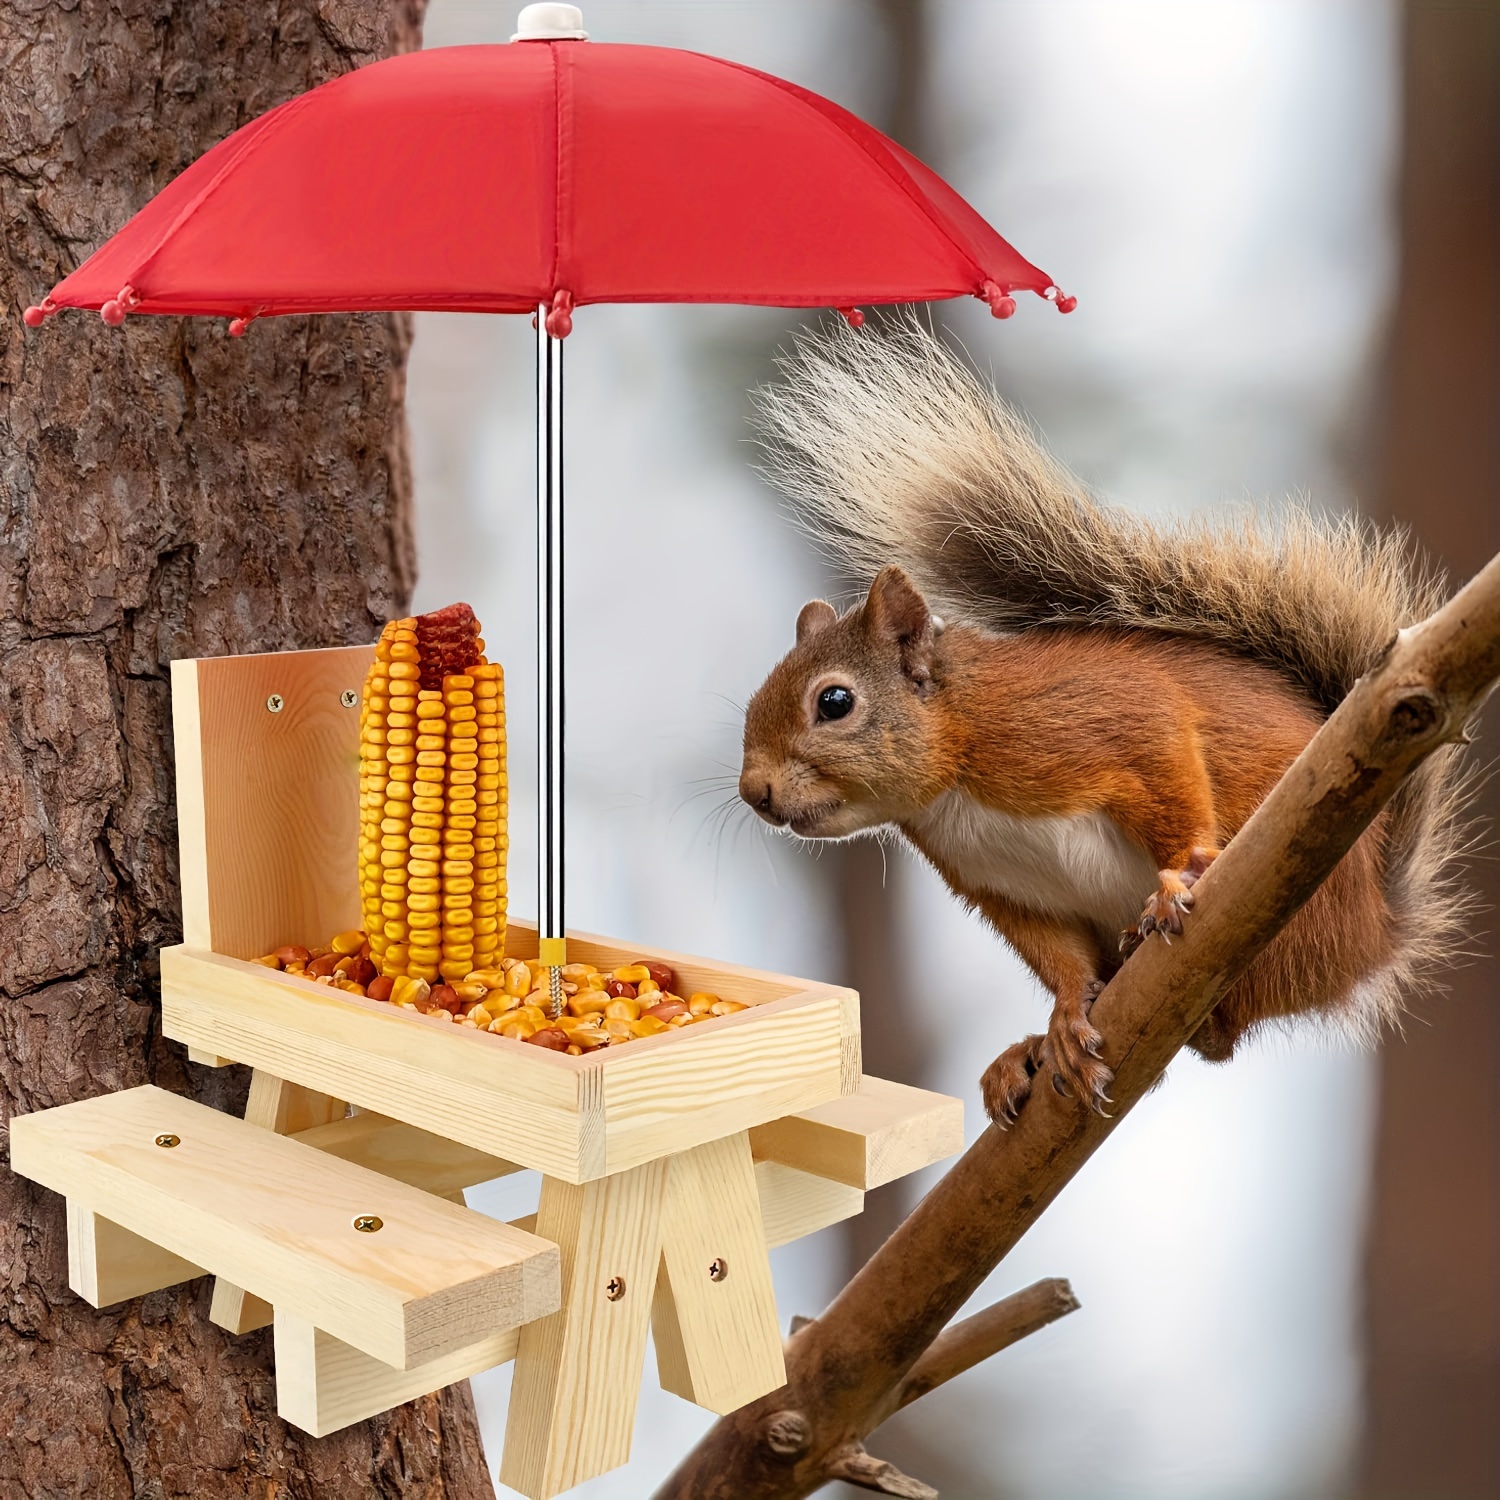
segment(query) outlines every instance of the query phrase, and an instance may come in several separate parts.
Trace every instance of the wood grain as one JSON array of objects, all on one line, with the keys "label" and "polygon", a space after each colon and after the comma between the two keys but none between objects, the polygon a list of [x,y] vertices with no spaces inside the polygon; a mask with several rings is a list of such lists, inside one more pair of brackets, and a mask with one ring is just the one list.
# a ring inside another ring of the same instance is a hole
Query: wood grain
[{"label": "wood grain", "polygon": [[68,1286],[92,1306],[102,1308],[204,1275],[201,1268],[92,1211],[77,1199],[67,1199]]},{"label": "wood grain", "polygon": [[764,1160],[755,1163],[755,1173],[765,1239],[768,1248],[776,1248],[863,1212],[864,1190],[810,1174],[774,1161]]},{"label": "wood grain", "polygon": [[[603,1180],[577,1185],[544,1178],[536,1233],[560,1247],[563,1307],[556,1313],[524,1327],[520,1338],[499,1479],[533,1500],[544,1500],[628,1461],[659,1254],[666,1162],[659,1160]],[[609,1296],[610,1282],[622,1283],[619,1297]]]},{"label": "wood grain", "polygon": [[[244,1116],[245,1122],[281,1134],[289,1134],[342,1117],[347,1106],[341,1101],[258,1070],[253,1073]],[[243,1334],[271,1324],[273,1311],[271,1305],[223,1277],[216,1277],[210,1305],[210,1320],[234,1334]]]},{"label": "wood grain", "polygon": [[509,1329],[406,1370],[397,1370],[293,1314],[278,1309],[274,1326],[277,1411],[281,1417],[318,1438],[508,1361],[515,1356],[520,1331]]},{"label": "wood grain", "polygon": [[865,1075],[859,1091],[756,1128],[750,1135],[752,1149],[757,1160],[773,1160],[831,1180],[869,1191],[960,1152],[964,1144],[962,1102],[955,1098]]},{"label": "wood grain", "polygon": [[669,1159],[663,1209],[661,1262],[654,1295],[652,1325],[662,1388],[722,1415],[780,1386],[786,1377],[760,1202],[748,1135],[742,1132]]},{"label": "wood grain", "polygon": [[[196,1265],[204,1266],[397,1368],[408,1368],[545,1314],[559,1305],[558,1254],[555,1245],[150,1085],[15,1118],[12,1123],[12,1168]],[[353,1220],[371,1213],[384,1221],[378,1233],[359,1233]],[[179,1144],[165,1148],[155,1143],[162,1134],[177,1135]]]},{"label": "wood grain", "polygon": [[[346,708],[340,695],[360,689],[374,645],[177,661],[172,664],[174,740],[180,749],[177,775],[185,940],[192,945],[247,959],[286,943],[323,944],[336,932],[360,926],[356,876],[358,704]],[[283,705],[277,713],[266,707],[274,695]]]},{"label": "wood grain", "polygon": [[[161,951],[164,1034],[318,1090],[345,1095],[357,1105],[568,1182],[592,1179],[828,1101],[857,1086],[858,1030],[857,995],[840,988],[777,978],[778,994],[733,1015],[578,1058],[483,1034],[229,957],[177,947]],[[629,950],[651,958],[655,949]],[[803,985],[789,994],[781,984]]]},{"label": "wood grain", "polygon": [[295,1138],[301,1143],[445,1198],[469,1187],[523,1170],[520,1166],[373,1112],[363,1112],[297,1132]]}]

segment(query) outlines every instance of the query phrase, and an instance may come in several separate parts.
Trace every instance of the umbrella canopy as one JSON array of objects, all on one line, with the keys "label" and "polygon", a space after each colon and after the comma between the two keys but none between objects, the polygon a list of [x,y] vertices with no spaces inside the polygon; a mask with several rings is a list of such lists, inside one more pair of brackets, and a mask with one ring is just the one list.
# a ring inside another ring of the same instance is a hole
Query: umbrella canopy
[{"label": "umbrella canopy", "polygon": [[845,307],[978,295],[1007,317],[1018,289],[1060,299],[1048,276],[1017,253],[974,209],[913,155],[836,104],[793,84],[729,61],[674,49],[549,38],[545,45],[467,46],[412,53],[366,67],[316,88],[244,126],[187,169],[32,311],[32,324],[59,307],[101,308],[112,323],[128,312],[220,315],[239,320],[278,314],[391,309],[503,312],[555,309],[554,333],[566,333],[569,307],[610,300]]}]

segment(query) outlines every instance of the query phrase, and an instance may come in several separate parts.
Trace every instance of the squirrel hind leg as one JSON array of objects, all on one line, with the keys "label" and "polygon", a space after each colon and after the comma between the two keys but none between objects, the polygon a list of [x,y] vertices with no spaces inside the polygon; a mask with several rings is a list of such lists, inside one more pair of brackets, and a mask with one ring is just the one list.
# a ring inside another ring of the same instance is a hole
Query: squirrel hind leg
[{"label": "squirrel hind leg", "polygon": [[1115,1075],[1102,1060],[1103,1037],[1090,1022],[1089,1013],[1094,1000],[1105,986],[1105,980],[1094,980],[1078,990],[1063,991],[1057,995],[1042,1051],[1039,1070],[1059,1094],[1077,1099],[1102,1116],[1111,1102],[1107,1091]]},{"label": "squirrel hind leg", "polygon": [[1110,1102],[1108,1089],[1114,1077],[1111,1069],[1099,1058],[1103,1038],[1088,1021],[1088,1009],[1106,983],[1100,979],[1085,986],[1076,997],[1058,998],[1046,1035],[1032,1035],[1006,1049],[988,1068],[981,1079],[981,1092],[987,1114],[1002,1131],[1012,1125],[1038,1077],[1049,1080],[1055,1091],[1064,1097],[1079,1099],[1101,1116]]}]

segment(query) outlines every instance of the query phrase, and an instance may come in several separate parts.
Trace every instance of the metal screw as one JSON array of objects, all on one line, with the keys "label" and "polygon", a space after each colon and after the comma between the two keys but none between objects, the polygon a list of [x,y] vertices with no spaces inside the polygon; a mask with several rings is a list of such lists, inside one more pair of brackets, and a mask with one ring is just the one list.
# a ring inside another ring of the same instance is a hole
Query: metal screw
[{"label": "metal screw", "polygon": [[727,1263],[722,1257],[717,1257],[710,1264],[708,1271],[710,1279],[717,1283],[725,1280],[728,1272]]},{"label": "metal screw", "polygon": [[605,1291],[607,1299],[611,1301],[618,1301],[624,1296],[626,1288],[624,1279],[619,1276],[612,1276],[606,1284]]},{"label": "metal screw", "polygon": [[156,1135],[154,1143],[159,1147],[168,1148],[175,1147],[180,1144],[180,1138],[176,1134],[166,1133]]},{"label": "metal screw", "polygon": [[273,713],[279,713],[283,709],[285,705],[283,697],[279,694],[274,693],[269,695],[266,701],[266,708]]},{"label": "metal screw", "polygon": [[354,708],[358,706],[359,702],[359,695],[354,689],[347,689],[342,692],[340,699],[341,704],[347,708]]},{"label": "metal screw", "polygon": [[353,1221],[353,1228],[359,1232],[370,1233],[378,1231],[383,1227],[383,1221],[380,1217],[373,1215],[359,1215]]}]

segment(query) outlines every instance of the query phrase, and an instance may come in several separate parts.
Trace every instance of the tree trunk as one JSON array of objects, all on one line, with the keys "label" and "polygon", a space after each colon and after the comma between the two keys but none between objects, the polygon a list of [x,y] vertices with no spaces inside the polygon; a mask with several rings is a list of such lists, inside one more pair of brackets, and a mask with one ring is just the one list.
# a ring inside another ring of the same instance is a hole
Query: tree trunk
[{"label": "tree trunk", "polygon": [[[1489,933],[1473,946],[1482,954],[1448,975],[1449,990],[1422,1001],[1403,1039],[1389,1041],[1380,1051],[1380,1102],[1365,1282],[1366,1429],[1357,1494],[1366,1497],[1430,1495],[1463,1500],[1500,1493],[1500,1447],[1494,1426],[1500,1399],[1500,1305],[1495,1272],[1500,1259],[1500,1019],[1496,932],[1500,885],[1492,832],[1500,823],[1500,781],[1491,773],[1479,804],[1490,844],[1471,871]],[[1462,582],[1500,548],[1500,74],[1500,6],[1407,5],[1403,39],[1403,148],[1399,203],[1402,265],[1389,356],[1387,411],[1381,425],[1384,503]],[[1480,744],[1494,746],[1500,703],[1490,703]]]},{"label": "tree trunk", "polygon": [[[243,1106],[245,1070],[201,1070],[159,1034],[157,948],[180,938],[167,662],[174,657],[328,646],[372,639],[380,622],[405,608],[414,570],[402,393],[409,324],[401,316],[267,320],[232,342],[223,323],[135,317],[113,330],[91,315],[67,312],[33,333],[18,315],[201,152],[252,117],[316,83],[419,41],[423,0],[282,0],[277,4],[175,4],[170,0],[15,0],[0,13],[0,334],[0,695],[0,1111],[9,1116],[151,1081],[231,1110]],[[0,1496],[487,1496],[491,1493],[467,1385],[318,1441],[289,1430],[275,1415],[269,1334],[233,1339],[208,1322],[205,1280],[96,1313],[67,1289],[63,1202],[0,1171],[0,1269],[6,1293],[0,1339]]]}]

